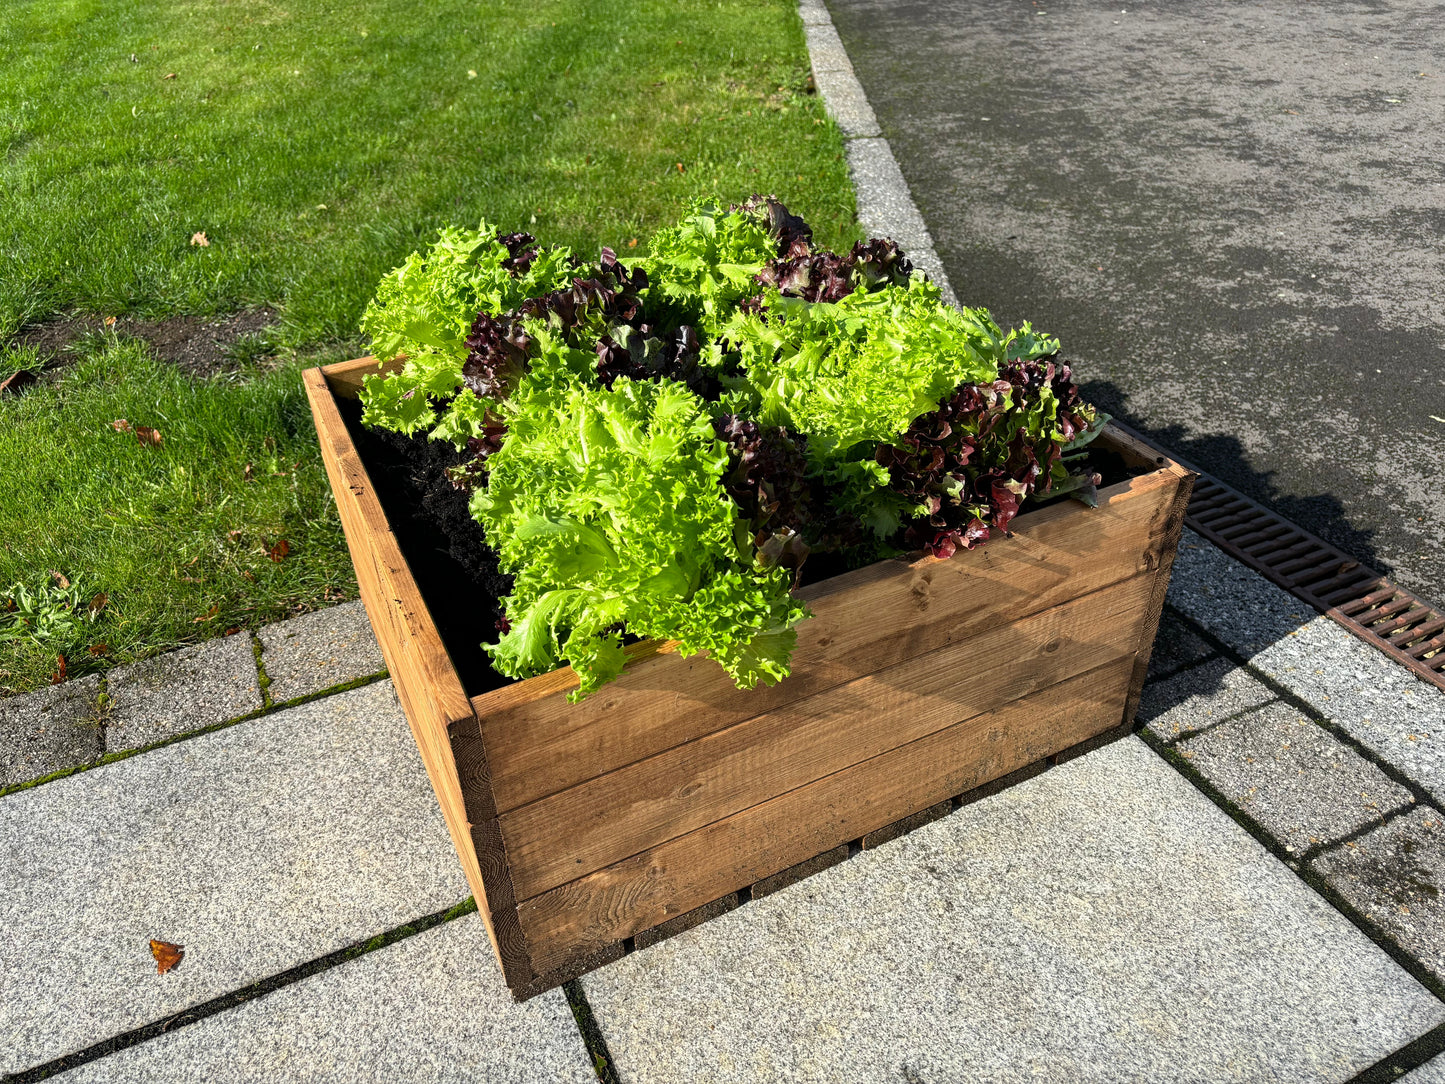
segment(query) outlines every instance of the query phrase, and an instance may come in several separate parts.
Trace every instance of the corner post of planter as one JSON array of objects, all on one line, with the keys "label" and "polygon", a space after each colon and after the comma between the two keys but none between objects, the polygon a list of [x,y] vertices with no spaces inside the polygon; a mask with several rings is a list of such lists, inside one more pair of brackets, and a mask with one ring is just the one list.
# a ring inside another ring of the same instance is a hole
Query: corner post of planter
[{"label": "corner post of planter", "polygon": [[498,826],[487,759],[474,711],[389,524],[367,472],[356,451],[335,398],[355,398],[362,376],[379,370],[374,357],[304,371],[303,381],[316,425],[323,458],[356,573],[359,591],[474,897],[509,986],[515,990],[531,984],[535,978],[519,921],[505,850]]}]

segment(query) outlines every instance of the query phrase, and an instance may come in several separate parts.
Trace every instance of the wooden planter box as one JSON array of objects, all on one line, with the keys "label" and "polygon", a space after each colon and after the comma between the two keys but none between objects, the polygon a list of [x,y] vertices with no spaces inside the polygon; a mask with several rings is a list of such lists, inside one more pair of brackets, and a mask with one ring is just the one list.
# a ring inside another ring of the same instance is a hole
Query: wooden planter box
[{"label": "wooden planter box", "polygon": [[937,806],[1128,733],[1146,669],[1194,475],[1135,440],[1111,430],[1098,439],[1140,474],[1101,491],[1097,510],[1065,500],[1017,517],[1011,535],[945,560],[885,561],[803,588],[815,617],[801,624],[791,677],[773,687],[740,693],[715,663],[681,658],[665,643],[638,644],[625,675],[577,706],[564,700],[575,681],[566,668],[468,699],[341,416],[336,399],[354,397],[374,358],[306,371],[305,383],[365,605],[506,978],[516,997],[528,997],[624,953],[637,937],[723,907],[740,891]]}]

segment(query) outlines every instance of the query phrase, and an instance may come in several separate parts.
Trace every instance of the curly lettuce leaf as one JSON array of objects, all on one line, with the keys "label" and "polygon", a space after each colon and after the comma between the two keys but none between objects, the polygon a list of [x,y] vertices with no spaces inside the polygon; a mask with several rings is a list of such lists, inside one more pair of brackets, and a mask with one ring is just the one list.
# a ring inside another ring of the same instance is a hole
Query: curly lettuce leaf
[{"label": "curly lettuce leaf", "polygon": [[489,482],[472,497],[472,509],[516,584],[504,606],[511,629],[487,648],[498,670],[511,677],[528,677],[569,662],[580,681],[574,699],[585,696],[616,675],[621,665],[621,634],[678,641],[681,654],[708,651],[743,688],[786,675],[789,640],[783,634],[806,615],[806,608],[789,594],[790,577],[779,568],[761,568],[750,545],[739,546],[737,510],[721,484],[730,461],[700,400],[679,383],[617,379],[611,388],[576,386],[518,400],[510,409],[508,438],[488,462]]}]

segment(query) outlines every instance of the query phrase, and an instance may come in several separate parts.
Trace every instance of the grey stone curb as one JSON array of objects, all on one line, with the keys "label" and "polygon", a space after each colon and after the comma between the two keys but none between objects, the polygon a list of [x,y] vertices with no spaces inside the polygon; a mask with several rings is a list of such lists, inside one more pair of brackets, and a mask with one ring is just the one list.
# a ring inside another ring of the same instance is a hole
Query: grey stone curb
[{"label": "grey stone curb", "polygon": [[814,81],[827,109],[847,139],[847,157],[856,193],[858,220],[871,234],[896,240],[917,268],[927,273],[950,305],[959,305],[931,237],[889,145],[884,137],[825,7],[820,3],[803,0],[798,9],[804,25]]}]

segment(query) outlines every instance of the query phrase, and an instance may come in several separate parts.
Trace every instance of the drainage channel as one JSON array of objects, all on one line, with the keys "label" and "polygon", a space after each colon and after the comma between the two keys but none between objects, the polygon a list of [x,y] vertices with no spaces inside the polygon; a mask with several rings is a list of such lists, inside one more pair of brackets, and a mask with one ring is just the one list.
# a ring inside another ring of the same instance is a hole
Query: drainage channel
[{"label": "drainage channel", "polygon": [[1445,613],[1324,541],[1285,520],[1124,425],[1120,428],[1159,449],[1198,474],[1185,519],[1186,525],[1206,539],[1435,686],[1445,691]]}]

